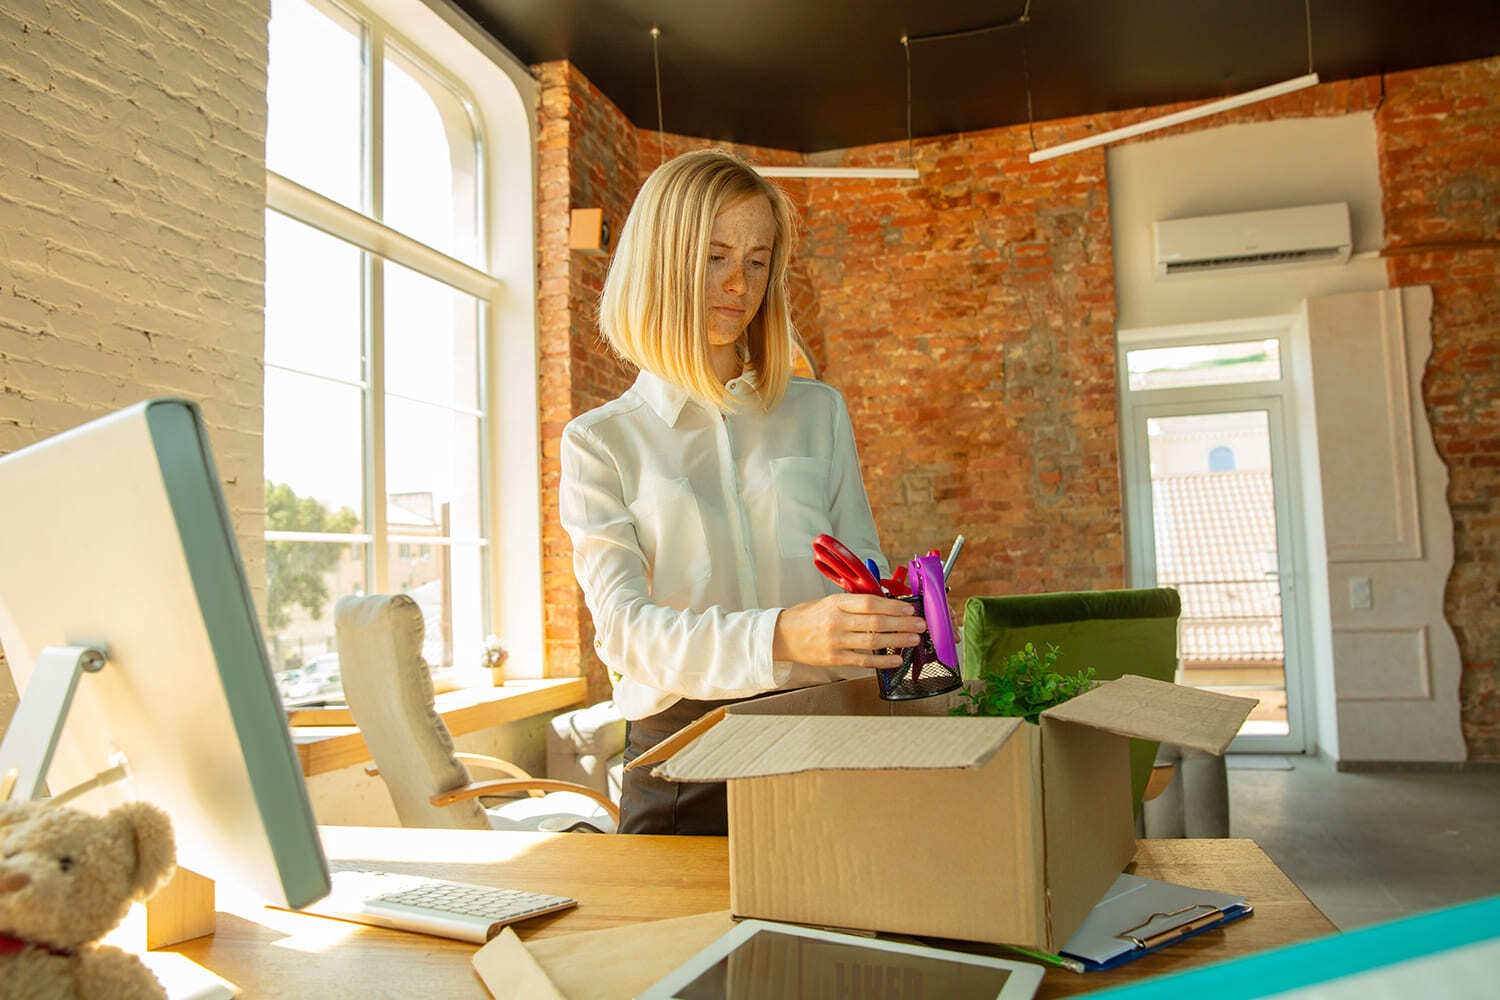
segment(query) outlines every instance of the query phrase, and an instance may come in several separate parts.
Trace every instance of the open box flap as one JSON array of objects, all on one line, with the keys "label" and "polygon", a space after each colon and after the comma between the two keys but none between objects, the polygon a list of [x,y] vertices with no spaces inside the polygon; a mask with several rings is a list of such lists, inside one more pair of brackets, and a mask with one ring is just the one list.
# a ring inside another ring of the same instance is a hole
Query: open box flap
[{"label": "open box flap", "polygon": [[1047,718],[1079,724],[1124,736],[1180,745],[1219,755],[1224,752],[1257,702],[1252,698],[1241,698],[1127,674],[1115,680],[1103,682],[1098,687],[1041,713]]},{"label": "open box flap", "polygon": [[729,715],[651,773],[677,781],[714,781],[824,770],[861,770],[978,768],[988,762],[1023,722],[1012,718],[776,716]]},{"label": "open box flap", "polygon": [[701,734],[712,728],[725,718],[726,708],[722,706],[710,711],[655,745],[626,764],[624,769],[629,770],[658,763],[669,758],[698,738]]}]

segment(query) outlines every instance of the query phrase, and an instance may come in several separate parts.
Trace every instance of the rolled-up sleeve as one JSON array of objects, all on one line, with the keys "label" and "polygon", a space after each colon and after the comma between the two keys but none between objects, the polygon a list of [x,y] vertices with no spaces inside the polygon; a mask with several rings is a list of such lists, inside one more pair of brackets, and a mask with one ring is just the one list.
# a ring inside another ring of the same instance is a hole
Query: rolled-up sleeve
[{"label": "rolled-up sleeve", "polygon": [[[651,556],[643,547],[636,518],[626,501],[621,470],[603,441],[587,427],[575,421],[564,430],[561,447],[560,519],[572,542],[575,573],[595,625],[597,654],[613,675],[677,696],[703,700],[746,697],[777,686],[771,653],[778,609],[731,611],[715,606],[697,610],[672,607],[655,601],[651,585]],[[633,716],[628,697],[622,697],[617,679],[617,699],[628,718]]]}]

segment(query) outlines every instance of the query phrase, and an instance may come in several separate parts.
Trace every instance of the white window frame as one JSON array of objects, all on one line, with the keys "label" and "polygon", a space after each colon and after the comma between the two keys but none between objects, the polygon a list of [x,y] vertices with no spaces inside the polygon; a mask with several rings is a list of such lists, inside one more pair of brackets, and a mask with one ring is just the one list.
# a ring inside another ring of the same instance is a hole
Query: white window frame
[{"label": "white window frame", "polygon": [[[517,678],[544,676],[541,520],[541,466],[535,273],[535,124],[531,113],[538,91],[528,69],[444,0],[337,0],[339,4],[465,97],[472,112],[481,158],[479,173],[480,245],[487,248],[484,270],[453,258],[273,172],[267,170],[267,207],[481,300],[481,396],[486,414],[481,442],[481,471],[485,484],[484,518],[489,556],[485,619],[510,653],[506,673]],[[383,385],[367,385],[367,415],[378,421],[384,411]],[[373,504],[367,537],[382,537],[384,510]],[[375,59],[372,106],[380,107],[381,59]],[[371,546],[379,573],[390,557],[384,545]],[[371,454],[369,462],[383,462],[383,456]],[[379,309],[378,288],[371,299]]]}]

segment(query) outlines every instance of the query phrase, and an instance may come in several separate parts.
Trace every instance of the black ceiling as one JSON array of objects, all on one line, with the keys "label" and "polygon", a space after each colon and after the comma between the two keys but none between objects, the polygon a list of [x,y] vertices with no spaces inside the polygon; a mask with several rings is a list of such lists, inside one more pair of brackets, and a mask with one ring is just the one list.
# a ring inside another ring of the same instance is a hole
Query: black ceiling
[{"label": "black ceiling", "polygon": [[658,25],[663,124],[668,132],[808,153],[906,138],[906,63],[900,36],[911,36],[912,131],[918,138],[1027,122],[1027,76],[1034,121],[1226,96],[1307,73],[1309,18],[1313,67],[1324,82],[1468,60],[1500,54],[1500,1],[1484,0],[1031,0],[1027,23],[971,32],[1019,19],[1029,0],[749,0],[456,0],[478,23],[525,63],[569,59],[638,126],[654,128],[658,121],[650,28]]}]

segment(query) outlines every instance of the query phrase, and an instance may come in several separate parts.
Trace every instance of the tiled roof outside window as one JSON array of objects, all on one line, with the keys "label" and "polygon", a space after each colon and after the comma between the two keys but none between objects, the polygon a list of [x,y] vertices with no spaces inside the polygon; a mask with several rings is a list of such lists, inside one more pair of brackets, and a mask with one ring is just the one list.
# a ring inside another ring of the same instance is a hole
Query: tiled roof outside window
[{"label": "tiled roof outside window", "polygon": [[1282,662],[1284,655],[1277,561],[1277,543],[1271,475],[1266,469],[1162,475],[1152,477],[1158,583],[1179,589],[1183,602],[1180,655],[1186,662]]}]

